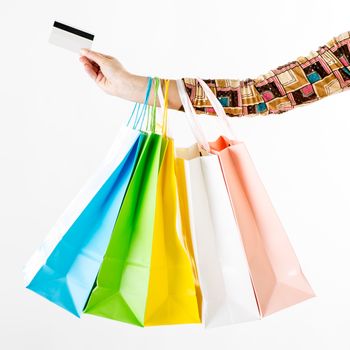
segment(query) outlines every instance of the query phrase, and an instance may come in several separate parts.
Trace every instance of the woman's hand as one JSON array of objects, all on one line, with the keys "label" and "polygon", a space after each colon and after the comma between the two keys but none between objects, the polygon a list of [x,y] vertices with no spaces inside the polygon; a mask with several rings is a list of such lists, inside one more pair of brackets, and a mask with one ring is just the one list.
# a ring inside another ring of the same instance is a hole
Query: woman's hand
[{"label": "woman's hand", "polygon": [[[129,73],[117,59],[111,56],[107,55],[87,49],[81,49],[81,54],[80,61],[84,66],[85,70],[88,74],[103,91],[111,95],[115,96],[135,102],[142,103],[144,102],[145,94],[147,87],[148,77],[144,76],[140,76]],[[182,104],[177,90],[176,81],[174,80],[170,80],[168,96],[168,108],[175,109],[179,109]],[[152,105],[154,98],[154,90],[152,85],[149,98],[148,104]],[[160,104],[157,99],[156,104],[159,108]]]},{"label": "woman's hand", "polygon": [[107,93],[114,96],[119,96],[122,86],[126,79],[130,78],[130,75],[127,71],[117,59],[111,56],[105,55],[101,53],[86,49],[82,49],[81,52],[82,55],[79,60],[83,63],[85,70],[89,75],[102,90]]}]

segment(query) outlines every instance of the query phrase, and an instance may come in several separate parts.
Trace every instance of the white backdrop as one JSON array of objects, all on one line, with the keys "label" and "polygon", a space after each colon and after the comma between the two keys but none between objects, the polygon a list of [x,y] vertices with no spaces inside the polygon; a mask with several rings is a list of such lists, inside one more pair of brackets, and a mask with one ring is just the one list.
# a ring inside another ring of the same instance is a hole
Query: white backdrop
[{"label": "white backdrop", "polygon": [[[235,118],[231,120],[237,134],[245,141],[263,181],[287,231],[307,277],[315,290],[317,297],[256,322],[206,331],[199,326],[163,327],[143,329],[87,315],[80,320],[24,288],[21,271],[23,265],[67,205],[97,166],[110,145],[118,128],[129,117],[133,103],[106,95],[95,86],[85,73],[76,55],[47,43],[53,21],[57,20],[91,31],[96,35],[93,48],[117,57],[128,70],[140,74],[172,78],[200,76],[204,78],[251,78],[316,49],[334,36],[350,29],[348,0],[283,2],[279,0],[221,1],[152,0],[144,1],[71,0],[49,1],[40,0],[24,1],[13,0],[0,3],[1,50],[0,55],[0,177],[0,265],[2,278],[0,300],[0,348],[5,349],[209,349],[272,350],[319,349],[349,349],[350,307],[350,256],[349,252],[350,172],[349,161],[350,139],[350,92],[344,92],[277,116]],[[191,143],[192,139],[181,112],[170,111],[171,124],[178,143]],[[206,128],[215,134],[212,128],[216,118],[207,117],[204,122]]]}]

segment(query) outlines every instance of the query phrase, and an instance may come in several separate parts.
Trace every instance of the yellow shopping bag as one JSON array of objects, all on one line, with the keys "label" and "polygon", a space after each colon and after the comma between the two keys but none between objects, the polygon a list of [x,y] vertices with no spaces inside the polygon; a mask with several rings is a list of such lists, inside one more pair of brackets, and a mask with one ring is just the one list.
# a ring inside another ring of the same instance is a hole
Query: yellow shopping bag
[{"label": "yellow shopping bag", "polygon": [[176,225],[177,208],[176,204],[177,192],[175,172],[175,158],[174,141],[167,136],[167,100],[169,81],[167,80],[165,87],[165,103],[163,119],[163,131],[164,143],[163,160],[160,167],[157,185],[156,210],[155,217],[149,285],[144,322],[144,326],[195,323],[201,323],[200,312],[197,295],[196,280],[191,264],[190,257],[179,238]]},{"label": "yellow shopping bag", "polygon": [[195,259],[194,247],[193,245],[191,227],[188,204],[188,198],[186,180],[184,158],[175,157],[175,170],[177,186],[177,190],[179,202],[179,208],[181,224],[181,235],[186,249],[189,255],[195,280],[196,293],[197,297],[198,308],[200,311],[200,315],[202,322],[202,301],[203,297],[199,281],[198,271]]}]

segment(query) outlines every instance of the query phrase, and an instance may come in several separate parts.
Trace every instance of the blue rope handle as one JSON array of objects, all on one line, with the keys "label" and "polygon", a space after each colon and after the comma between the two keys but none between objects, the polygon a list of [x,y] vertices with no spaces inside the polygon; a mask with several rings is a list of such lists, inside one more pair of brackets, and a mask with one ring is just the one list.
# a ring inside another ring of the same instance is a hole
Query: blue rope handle
[{"label": "blue rope handle", "polygon": [[139,122],[142,116],[142,120],[141,127],[142,125],[145,114],[146,109],[148,102],[149,97],[152,85],[152,78],[150,77],[148,77],[148,81],[147,86],[146,93],[141,112],[139,112],[140,107],[140,103],[138,102],[135,103],[132,113],[127,123],[127,125],[128,127],[134,115],[137,106],[137,109],[135,119],[133,126],[133,129],[135,129],[139,123]]},{"label": "blue rope handle", "polygon": [[152,86],[153,79],[150,77],[148,77],[148,81],[146,93],[145,99],[142,108],[142,110],[139,116],[135,122],[134,127],[134,128],[138,127],[138,125],[141,119],[141,123],[139,128],[141,129],[144,122],[144,120],[146,113],[146,109],[148,105],[148,102]]},{"label": "blue rope handle", "polygon": [[127,126],[129,126],[131,120],[134,114],[136,107],[138,107],[137,111],[139,108],[140,104],[136,102],[133,109],[132,114],[131,114],[127,123]]}]

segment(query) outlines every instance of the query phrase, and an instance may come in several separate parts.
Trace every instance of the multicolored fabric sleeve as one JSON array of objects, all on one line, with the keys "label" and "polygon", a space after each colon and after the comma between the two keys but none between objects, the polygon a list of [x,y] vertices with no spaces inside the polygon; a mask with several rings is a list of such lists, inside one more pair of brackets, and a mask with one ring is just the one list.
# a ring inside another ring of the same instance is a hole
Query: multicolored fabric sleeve
[{"label": "multicolored fabric sleeve", "polygon": [[[315,51],[311,51],[307,56],[300,56],[296,60],[278,67],[254,79],[239,80],[229,79],[203,79],[210,87],[223,106],[227,115],[232,117],[268,115],[273,114],[280,114],[299,106],[308,104],[328,96],[345,90],[350,87],[350,32],[348,31],[333,38]],[[197,113],[215,115],[215,112],[196,79],[192,78],[182,78],[191,101]],[[183,111],[183,105],[179,110]]]}]

